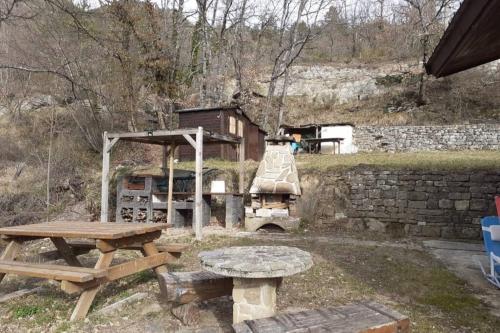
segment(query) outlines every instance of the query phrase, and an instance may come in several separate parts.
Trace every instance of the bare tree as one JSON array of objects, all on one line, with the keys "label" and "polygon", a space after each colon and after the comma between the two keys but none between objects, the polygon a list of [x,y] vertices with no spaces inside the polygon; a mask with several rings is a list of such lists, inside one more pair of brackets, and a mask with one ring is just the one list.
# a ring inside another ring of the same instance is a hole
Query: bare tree
[{"label": "bare tree", "polygon": [[408,12],[409,18],[413,21],[419,32],[420,46],[420,57],[422,64],[422,71],[420,75],[419,82],[417,102],[418,105],[426,104],[425,95],[425,82],[426,78],[424,65],[427,62],[431,46],[431,42],[433,35],[436,35],[439,25],[442,21],[445,10],[451,6],[457,0],[403,0],[409,7],[410,11]]},{"label": "bare tree", "polygon": [[[283,83],[278,97],[277,124],[275,129],[279,128],[283,119],[283,113],[284,101],[289,83],[289,69],[294,62],[300,55],[306,45],[318,32],[314,30],[320,14],[329,6],[330,2],[327,0],[314,1],[310,0],[284,0],[280,3],[279,22],[278,39],[277,48],[274,53],[272,71],[269,83],[266,105],[264,112],[264,124],[268,124],[270,114],[277,86],[278,79],[283,78]],[[298,30],[303,22],[303,31]]]},{"label": "bare tree", "polygon": [[32,17],[36,14],[27,12],[26,8],[28,1],[24,0],[0,0],[0,26],[5,22],[10,20],[27,19],[34,18]]}]

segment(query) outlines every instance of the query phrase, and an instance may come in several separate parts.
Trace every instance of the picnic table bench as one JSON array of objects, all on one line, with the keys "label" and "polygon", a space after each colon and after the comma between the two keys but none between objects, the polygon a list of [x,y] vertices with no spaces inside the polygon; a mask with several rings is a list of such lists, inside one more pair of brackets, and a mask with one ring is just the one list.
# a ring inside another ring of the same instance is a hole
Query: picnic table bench
[{"label": "picnic table bench", "polygon": [[[173,253],[167,252],[160,252],[153,242],[161,236],[162,229],[168,228],[166,224],[101,223],[82,222],[53,222],[46,223],[0,228],[0,236],[9,243],[0,257],[0,283],[6,274],[12,274],[42,278],[60,281],[62,290],[70,294],[81,293],[76,306],[71,316],[71,320],[80,319],[85,317],[99,289],[104,283],[125,277],[147,269],[154,269],[157,274],[168,272],[165,263],[170,262],[178,257],[175,253],[182,250],[182,246],[173,246]],[[42,263],[20,262],[15,260],[21,249],[23,242],[43,238],[50,238],[60,255],[69,266]],[[93,241],[84,246],[88,249],[97,248],[100,252],[99,258],[93,269],[84,267],[76,256],[83,251],[75,251],[79,247],[74,247],[65,239],[84,239]],[[118,249],[135,250],[140,250],[145,257],[130,260],[124,263],[112,266],[113,257]]]},{"label": "picnic table bench", "polygon": [[333,143],[332,155],[337,153],[340,154],[340,146],[344,138],[310,138],[308,139],[303,139],[304,144],[305,142],[306,149],[310,154],[313,153],[319,154],[321,151],[321,143]]},{"label": "picnic table bench", "polygon": [[410,333],[410,322],[408,317],[397,312],[381,304],[374,302],[363,302],[336,307],[316,309],[282,314],[267,318],[252,320],[247,320],[233,325],[235,333],[321,333],[325,332],[338,333]]}]

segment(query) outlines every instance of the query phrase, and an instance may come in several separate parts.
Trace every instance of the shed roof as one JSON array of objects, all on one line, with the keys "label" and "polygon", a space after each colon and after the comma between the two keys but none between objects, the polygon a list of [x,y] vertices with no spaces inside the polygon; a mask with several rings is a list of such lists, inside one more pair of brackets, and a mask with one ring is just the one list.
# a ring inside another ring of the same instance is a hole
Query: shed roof
[{"label": "shed roof", "polygon": [[296,125],[292,125],[284,124],[280,126],[280,128],[289,129],[295,129],[314,128],[319,127],[338,126],[350,126],[355,127],[355,125],[351,123],[310,123],[312,124]]},{"label": "shed roof", "polygon": [[454,16],[443,36],[428,61],[425,65],[427,73],[439,77],[450,75],[464,70],[490,62],[500,58],[500,1],[490,0],[464,0],[460,7]]}]

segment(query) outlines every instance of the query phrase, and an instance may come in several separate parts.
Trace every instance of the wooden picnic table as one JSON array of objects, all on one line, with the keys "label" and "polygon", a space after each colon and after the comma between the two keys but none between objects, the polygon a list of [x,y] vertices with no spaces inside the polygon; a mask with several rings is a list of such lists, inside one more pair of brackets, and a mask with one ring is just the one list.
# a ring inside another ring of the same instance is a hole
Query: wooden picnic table
[{"label": "wooden picnic table", "polygon": [[[80,319],[85,317],[100,287],[105,283],[125,277],[144,270],[153,268],[157,274],[167,272],[165,264],[176,258],[171,253],[165,252],[160,253],[153,241],[159,238],[163,229],[167,228],[166,224],[97,223],[86,222],[52,222],[37,224],[0,228],[0,236],[9,243],[0,257],[0,283],[6,274],[14,274],[60,281],[62,290],[70,294],[81,293],[76,306],[71,316],[71,320]],[[43,238],[50,238],[62,257],[68,265],[60,265],[14,261],[22,248],[23,242]],[[77,257],[73,247],[66,240],[69,239],[83,239],[95,241],[95,247],[101,252],[94,268],[83,267]],[[117,265],[110,266],[117,249],[140,250],[145,257],[131,260]]]},{"label": "wooden picnic table", "polygon": [[302,140],[308,144],[308,153],[318,153],[319,155],[320,151],[321,143],[326,142],[331,142],[333,143],[333,147],[332,154],[336,154],[336,145],[337,143],[338,150],[338,154],[340,154],[340,145],[344,138],[311,138],[307,139]]}]

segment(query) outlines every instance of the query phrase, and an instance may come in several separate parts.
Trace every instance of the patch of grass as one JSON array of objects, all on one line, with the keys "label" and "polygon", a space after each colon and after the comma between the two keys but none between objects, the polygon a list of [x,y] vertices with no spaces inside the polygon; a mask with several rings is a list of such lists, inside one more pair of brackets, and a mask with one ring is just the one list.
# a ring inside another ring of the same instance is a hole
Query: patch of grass
[{"label": "patch of grass", "polygon": [[68,322],[64,322],[58,326],[55,331],[55,333],[61,333],[66,332],[71,328],[71,324]]},{"label": "patch of grass", "polygon": [[157,278],[156,277],[152,270],[145,270],[134,274],[131,279],[130,283],[135,284],[140,284],[145,283],[155,278]]},{"label": "patch of grass", "polygon": [[347,248],[337,247],[336,259],[340,266],[361,282],[371,287],[376,294],[388,297],[397,302],[399,307],[407,310],[412,322],[417,322],[419,329],[414,329],[413,332],[448,332],[447,327],[462,327],[457,331],[462,331],[466,328],[474,327],[475,332],[490,332],[490,328],[500,324],[500,319],[490,316],[488,308],[474,295],[474,292],[467,284],[445,268],[430,255],[421,251],[379,247],[357,247]]},{"label": "patch of grass", "polygon": [[409,170],[442,170],[447,171],[455,170],[459,171],[466,170],[496,170],[500,162],[500,153],[496,151],[451,151],[447,152],[430,152],[408,153],[397,153],[393,154],[385,153],[362,153],[350,155],[298,155],[296,159],[299,171],[304,170],[346,170],[358,167],[368,167],[382,169]]},{"label": "patch of grass", "polygon": [[44,310],[40,307],[35,305],[21,305],[13,310],[13,314],[14,318],[19,319],[33,316],[43,311]]}]

